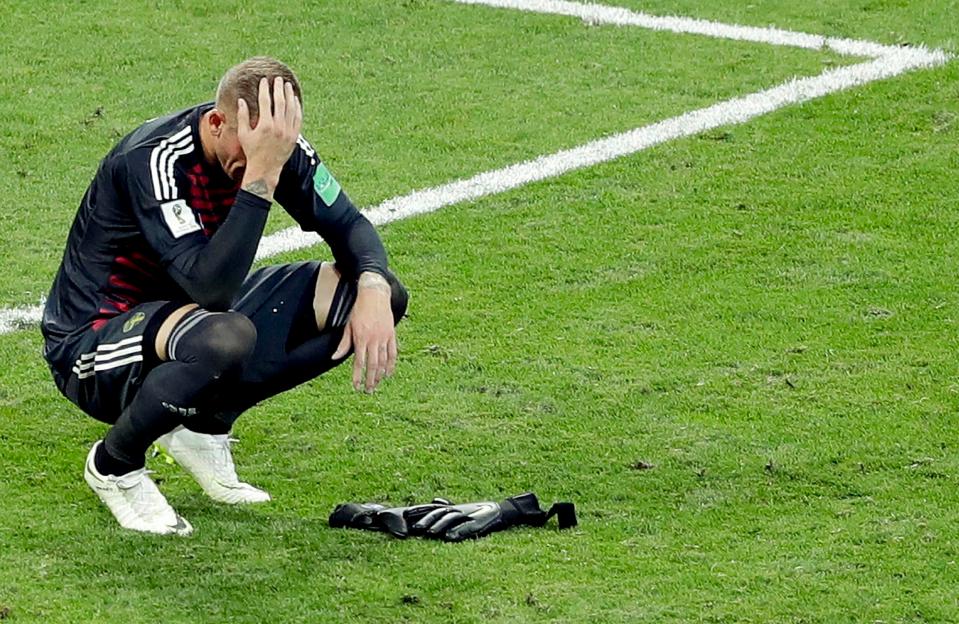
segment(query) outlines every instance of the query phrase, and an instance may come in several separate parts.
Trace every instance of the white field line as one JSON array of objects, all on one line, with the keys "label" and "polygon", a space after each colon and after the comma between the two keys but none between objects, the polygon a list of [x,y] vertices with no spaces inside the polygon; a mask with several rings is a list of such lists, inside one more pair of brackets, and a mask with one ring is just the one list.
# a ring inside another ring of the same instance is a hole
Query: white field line
[{"label": "white field line", "polygon": [[[871,57],[867,62],[828,70],[818,76],[793,79],[770,89],[731,99],[646,126],[593,141],[580,146],[476,175],[472,177],[390,199],[363,212],[377,226],[416,215],[432,212],[446,206],[495,194],[635,153],[666,142],[723,126],[741,123],[784,107],[878,80],[890,78],[911,70],[934,67],[946,63],[950,58],[945,52],[921,47],[901,48],[864,41],[834,38],[770,28],[747,27],[680,17],[658,17],[610,6],[554,0],[452,0],[462,4],[475,4],[576,17],[589,23],[628,26],[784,46],[829,50],[842,54]],[[256,258],[260,260],[315,245],[321,241],[319,236],[291,227],[261,239]],[[42,310],[41,305],[0,310],[0,335],[39,322]]]},{"label": "white field line", "polygon": [[0,310],[0,334],[5,334],[22,327],[35,324],[39,322],[42,314],[43,307],[42,303],[38,305],[4,309]]},{"label": "white field line", "polygon": [[866,57],[877,57],[897,51],[901,48],[864,41],[827,37],[818,35],[772,28],[751,27],[676,16],[655,16],[619,7],[562,0],[452,0],[456,3],[515,9],[530,12],[576,17],[589,24],[605,24],[621,26],[634,26],[653,30],[687,34],[695,34],[719,38],[819,50],[828,49],[841,54]]}]

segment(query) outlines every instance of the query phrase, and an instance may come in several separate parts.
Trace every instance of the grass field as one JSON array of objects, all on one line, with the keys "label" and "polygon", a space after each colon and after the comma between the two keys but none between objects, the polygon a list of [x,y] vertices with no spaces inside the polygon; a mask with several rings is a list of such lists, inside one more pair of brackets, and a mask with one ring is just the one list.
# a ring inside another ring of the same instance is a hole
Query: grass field
[{"label": "grass field", "polygon": [[[0,335],[0,620],[19,622],[920,622],[959,622],[959,461],[957,348],[959,239],[959,66],[954,62],[832,95],[576,172],[382,227],[393,267],[412,290],[410,317],[400,327],[401,361],[397,374],[373,396],[353,394],[343,369],[253,409],[236,426],[239,473],[274,494],[270,505],[237,509],[214,504],[179,468],[151,461],[169,501],[197,528],[188,539],[155,539],[122,531],[81,480],[84,456],[105,429],[59,397],[42,360],[36,326]],[[270,54],[288,61],[302,78],[307,110],[305,133],[356,202],[362,206],[566,148],[853,61],[830,53],[582,23],[574,19],[428,0],[316,3],[208,2],[42,3],[11,0],[0,18],[0,191],[6,202],[0,249],[0,308],[35,305],[49,288],[79,199],[99,160],[118,138],[147,118],[210,98],[221,71],[247,55]],[[920,43],[956,54],[956,0],[755,0],[747,4],[682,0],[615,0],[632,9],[896,44]],[[329,529],[325,519],[341,501],[495,500],[527,490],[578,504],[577,530],[519,529],[456,545]],[[325,246],[286,253],[270,262],[329,256]],[[270,231],[292,223],[276,210]]]}]

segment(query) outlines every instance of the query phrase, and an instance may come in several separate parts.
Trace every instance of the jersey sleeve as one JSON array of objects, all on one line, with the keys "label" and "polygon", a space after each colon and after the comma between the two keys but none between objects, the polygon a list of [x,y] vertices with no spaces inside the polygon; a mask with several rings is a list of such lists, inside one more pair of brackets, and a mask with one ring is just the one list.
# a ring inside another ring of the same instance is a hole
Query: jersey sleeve
[{"label": "jersey sleeve", "polygon": [[270,201],[242,190],[238,192],[229,214],[212,237],[207,239],[198,217],[180,194],[172,165],[163,165],[163,154],[157,155],[156,149],[165,149],[162,141],[149,158],[135,152],[123,160],[126,168],[124,173],[131,208],[141,232],[149,245],[158,255],[166,271],[193,301],[210,310],[227,309],[240,287],[254,260],[256,250],[266,222],[270,206]]},{"label": "jersey sleeve", "polygon": [[387,270],[387,254],[375,229],[366,217],[357,209],[306,139],[300,136],[291,156],[283,170],[274,196],[276,200],[297,222],[303,230],[318,233],[329,245],[341,274],[354,279],[362,272],[369,271],[385,275]]},{"label": "jersey sleeve", "polygon": [[[165,267],[185,250],[206,241],[200,221],[181,193],[173,172],[162,165],[163,156],[177,155],[177,148],[165,145],[165,141],[155,148],[140,148],[132,151],[117,160],[115,181],[120,189],[125,189],[129,205],[140,230],[150,247],[156,252]],[[192,152],[192,142],[189,146]]]}]

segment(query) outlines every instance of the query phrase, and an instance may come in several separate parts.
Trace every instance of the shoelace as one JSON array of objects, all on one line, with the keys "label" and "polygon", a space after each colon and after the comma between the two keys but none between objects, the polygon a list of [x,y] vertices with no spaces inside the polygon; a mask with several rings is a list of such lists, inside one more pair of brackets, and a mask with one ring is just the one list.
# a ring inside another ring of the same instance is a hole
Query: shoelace
[{"label": "shoelace", "polygon": [[[132,495],[133,502],[148,509],[151,514],[164,513],[171,509],[166,501],[155,487],[151,487],[153,481],[149,479],[149,475],[156,472],[144,468],[125,475],[118,483],[125,492]],[[147,485],[148,480],[150,485]]]}]

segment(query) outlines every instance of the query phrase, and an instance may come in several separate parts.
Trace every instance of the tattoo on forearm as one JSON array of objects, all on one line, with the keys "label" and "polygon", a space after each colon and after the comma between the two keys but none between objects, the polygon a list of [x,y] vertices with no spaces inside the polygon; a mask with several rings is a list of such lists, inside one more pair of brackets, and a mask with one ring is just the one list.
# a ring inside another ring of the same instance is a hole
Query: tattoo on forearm
[{"label": "tattoo on forearm", "polygon": [[386,294],[391,294],[391,289],[388,283],[384,277],[375,273],[363,273],[360,277],[358,283],[359,288],[366,288],[378,290]]},{"label": "tattoo on forearm", "polygon": [[261,179],[257,179],[248,183],[242,187],[245,191],[268,199],[270,195],[268,186],[265,180]]}]

